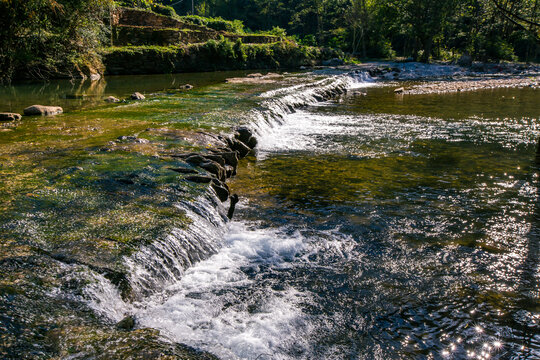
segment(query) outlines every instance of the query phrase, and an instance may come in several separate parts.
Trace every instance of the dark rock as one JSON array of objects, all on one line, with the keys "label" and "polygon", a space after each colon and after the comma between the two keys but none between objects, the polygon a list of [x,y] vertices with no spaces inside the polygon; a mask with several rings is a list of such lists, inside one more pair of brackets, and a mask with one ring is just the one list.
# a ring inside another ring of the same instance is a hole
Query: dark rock
[{"label": "dark rock", "polygon": [[242,141],[235,139],[237,141],[232,141],[232,147],[231,145],[232,150],[238,151],[240,155],[240,157],[244,157],[248,155],[251,150],[248,146],[243,143]]},{"label": "dark rock", "polygon": [[245,144],[250,148],[253,149],[255,148],[258,142],[256,138],[253,136],[251,136]]},{"label": "dark rock", "polygon": [[198,172],[196,170],[188,168],[168,168],[171,170],[179,173],[188,174],[197,174]]},{"label": "dark rock", "polygon": [[145,96],[138,92],[136,92],[132,94],[131,97],[132,100],[144,100],[145,98]]},{"label": "dark rock", "polygon": [[217,162],[211,161],[203,163],[199,166],[204,169],[217,176],[217,178],[223,181],[225,180],[226,176],[226,174],[224,168],[220,166]]},{"label": "dark rock", "polygon": [[190,155],[190,156],[186,158],[186,162],[190,163],[191,164],[199,165],[200,164],[208,161],[206,158],[200,155]]},{"label": "dark rock", "polygon": [[20,114],[16,113],[0,113],[0,121],[16,121],[21,119],[22,117]]},{"label": "dark rock", "polygon": [[31,105],[33,106],[28,107],[24,109],[24,115],[39,115],[48,116],[60,114],[64,111],[61,107],[53,106]]},{"label": "dark rock", "polygon": [[111,103],[115,103],[120,102],[120,99],[117,98],[113,96],[110,96],[103,100],[106,102]]},{"label": "dark rock", "polygon": [[219,155],[218,155],[207,154],[203,156],[208,159],[218,163],[219,165],[224,166],[226,163],[223,157]]},{"label": "dark rock", "polygon": [[135,320],[133,316],[129,315],[130,316],[127,316],[119,322],[117,323],[116,327],[121,330],[128,331],[132,330],[135,326]]},{"label": "dark rock", "polygon": [[234,136],[241,141],[246,144],[250,137],[254,136],[253,135],[252,131],[248,128],[243,126],[237,129],[237,134]]},{"label": "dark rock", "polygon": [[227,200],[229,197],[229,193],[228,189],[213,182],[212,183],[211,185],[219,199],[223,202]]},{"label": "dark rock", "polygon": [[212,180],[212,178],[208,176],[192,175],[185,177],[185,180],[192,182],[199,183],[210,183]]},{"label": "dark rock", "polygon": [[234,195],[230,196],[230,206],[228,211],[227,216],[229,219],[232,219],[235,209],[235,205],[238,203],[239,199],[238,195],[236,194],[232,194]]}]

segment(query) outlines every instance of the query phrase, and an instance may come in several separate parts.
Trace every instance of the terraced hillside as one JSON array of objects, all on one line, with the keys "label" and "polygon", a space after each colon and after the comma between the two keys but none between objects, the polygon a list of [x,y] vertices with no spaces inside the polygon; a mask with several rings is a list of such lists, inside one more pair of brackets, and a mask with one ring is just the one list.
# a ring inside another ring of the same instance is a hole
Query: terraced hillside
[{"label": "terraced hillside", "polygon": [[113,31],[112,42],[113,46],[138,46],[149,45],[166,46],[184,44],[204,43],[210,40],[218,40],[222,37],[235,42],[239,39],[245,44],[266,44],[280,42],[282,39],[276,36],[253,34],[234,34],[223,31],[217,31],[203,25],[199,25],[167,16],[158,14],[143,10],[127,8],[118,8],[112,17],[112,23]]}]

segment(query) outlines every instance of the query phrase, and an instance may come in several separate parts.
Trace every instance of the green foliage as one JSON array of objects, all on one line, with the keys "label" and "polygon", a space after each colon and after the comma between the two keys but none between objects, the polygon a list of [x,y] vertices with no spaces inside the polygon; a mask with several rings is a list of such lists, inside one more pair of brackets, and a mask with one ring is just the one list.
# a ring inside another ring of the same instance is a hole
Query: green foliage
[{"label": "green foliage", "polygon": [[43,78],[60,74],[68,76],[75,71],[95,72],[100,70],[100,61],[97,50],[107,38],[107,28],[104,24],[104,19],[108,18],[109,10],[113,2],[109,0],[39,0],[11,1],[1,0],[0,5],[0,77],[0,82],[9,82],[15,74],[23,74],[28,77]]},{"label": "green foliage", "polygon": [[159,14],[172,17],[176,17],[176,13],[173,7],[160,4],[153,4],[151,7],[152,11],[158,14]]},{"label": "green foliage", "polygon": [[244,33],[244,25],[242,21],[238,20],[229,21],[219,17],[214,18],[198,16],[199,15],[188,15],[180,17],[185,21],[198,25],[208,26],[206,27],[219,31],[224,31],[232,33]]},{"label": "green foliage", "polygon": [[272,29],[266,32],[267,34],[284,38],[287,36],[286,30],[278,26],[274,26]]}]

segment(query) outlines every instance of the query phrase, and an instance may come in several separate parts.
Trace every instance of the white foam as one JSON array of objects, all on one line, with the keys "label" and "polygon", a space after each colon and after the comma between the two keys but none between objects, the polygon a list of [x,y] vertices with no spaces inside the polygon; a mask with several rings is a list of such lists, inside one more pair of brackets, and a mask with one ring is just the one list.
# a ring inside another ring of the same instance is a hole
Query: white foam
[{"label": "white foam", "polygon": [[[159,329],[166,336],[173,340],[208,350],[224,359],[249,359],[267,356],[274,359],[287,358],[285,354],[279,355],[276,351],[286,343],[283,338],[286,333],[287,338],[299,345],[303,341],[300,333],[305,334],[307,325],[298,304],[306,295],[291,288],[275,291],[270,288],[250,287],[255,282],[242,269],[264,266],[276,269],[288,267],[290,262],[301,252],[305,245],[303,237],[298,233],[287,236],[275,230],[249,230],[241,223],[233,222],[225,239],[225,245],[218,253],[188,269],[180,281],[169,289],[174,295],[162,303],[152,303],[135,313],[139,324]],[[256,307],[250,310],[248,303]],[[264,294],[257,293],[264,290]]]}]

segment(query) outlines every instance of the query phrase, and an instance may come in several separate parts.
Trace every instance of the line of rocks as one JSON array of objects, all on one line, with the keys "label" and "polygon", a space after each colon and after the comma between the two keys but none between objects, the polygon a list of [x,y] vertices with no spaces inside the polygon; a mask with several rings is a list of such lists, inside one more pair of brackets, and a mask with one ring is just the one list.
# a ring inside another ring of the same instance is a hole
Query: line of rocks
[{"label": "line of rocks", "polygon": [[243,126],[238,128],[232,137],[218,135],[219,140],[226,145],[213,150],[209,153],[202,154],[198,153],[176,154],[171,156],[181,158],[188,164],[200,168],[210,175],[201,174],[200,172],[191,168],[178,167],[169,169],[186,175],[185,180],[196,183],[208,184],[216,194],[220,201],[224,202],[230,199],[230,205],[227,216],[231,219],[233,215],[235,206],[238,201],[238,195],[234,194],[230,195],[230,190],[225,181],[235,175],[239,160],[247,156],[257,146],[257,141],[252,132],[249,128]]},{"label": "line of rocks", "polygon": [[[23,112],[25,116],[50,116],[57,115],[63,113],[63,108],[56,106],[33,105],[25,108]],[[21,120],[22,117],[21,114],[8,112],[0,113],[0,122],[17,121]]]},{"label": "line of rocks", "polygon": [[[63,108],[58,106],[33,105],[24,109],[23,114],[26,116],[52,116],[64,113],[63,112]],[[5,122],[18,121],[22,119],[22,115],[18,113],[6,112],[0,112],[0,122]],[[136,93],[131,94],[129,99],[134,100],[144,100],[146,97],[139,92],[134,92]],[[103,100],[106,102],[113,103],[121,102],[121,100],[113,96],[109,96]],[[187,84],[180,87],[185,90],[189,90],[193,88],[193,85]],[[65,98],[76,98],[78,97],[70,95]]]}]

